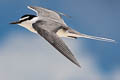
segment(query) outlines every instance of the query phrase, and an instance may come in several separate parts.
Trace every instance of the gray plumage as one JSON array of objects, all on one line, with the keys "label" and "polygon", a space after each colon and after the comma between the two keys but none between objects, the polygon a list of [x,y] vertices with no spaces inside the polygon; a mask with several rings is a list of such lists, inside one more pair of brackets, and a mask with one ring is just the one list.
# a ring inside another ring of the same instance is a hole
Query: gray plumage
[{"label": "gray plumage", "polygon": [[[49,25],[47,22],[43,24],[42,23],[41,25],[42,21],[37,21],[37,22],[33,24],[34,29],[45,39],[53,46],[66,57],[75,64],[80,67],[79,63],[78,62],[70,50],[63,41],[62,39],[58,37],[55,33],[57,31],[49,30],[51,29],[46,29],[46,27],[56,27],[56,24],[52,23],[51,22],[51,26],[49,22]],[[58,25],[58,28],[62,27]],[[55,28],[54,28],[54,29],[58,30]]]},{"label": "gray plumage", "polygon": [[50,10],[46,8],[39,7],[35,6],[28,6],[28,8],[36,12],[39,17],[42,17],[51,19],[59,22],[63,24],[65,24],[63,19],[62,19],[60,15],[66,15],[62,13],[61,13],[51,10]]},{"label": "gray plumage", "polygon": [[69,27],[67,25],[64,21],[61,16],[62,15],[66,16],[65,14],[51,10],[45,8],[33,6],[28,6],[28,8],[36,12],[37,14],[37,16],[33,15],[28,15],[30,14],[22,16],[20,20],[19,18],[19,21],[13,22],[10,24],[17,24],[24,27],[25,28],[26,28],[31,31],[35,33],[37,33],[43,37],[45,39],[55,48],[62,54],[72,62],[78,66],[79,68],[80,66],[78,62],[70,50],[66,45],[62,39],[59,37],[74,38],[79,38],[79,37],[91,39],[110,42],[114,42],[116,41],[111,39],[99,37],[87,35],[76,31]]},{"label": "gray plumage", "polygon": [[37,15],[42,19],[33,24],[33,28],[44,38],[53,46],[66,57],[75,64],[80,67],[79,63],[78,62],[70,50],[63,41],[63,40],[59,38],[62,37],[66,37],[75,38],[80,37],[93,39],[98,40],[113,42],[115,40],[99,37],[91,36],[84,34],[82,34],[72,29],[66,25],[64,21],[61,17],[59,13],[56,12],[45,8],[37,7],[36,7],[31,6],[27,7],[35,11],[36,13],[37,11]]},{"label": "gray plumage", "polygon": [[59,29],[63,29],[65,30],[69,27],[66,27],[66,23],[65,25],[64,21],[58,13],[44,8],[38,7],[29,6],[29,8],[35,11],[37,11],[37,15],[40,17],[45,17],[41,19],[43,20],[40,20],[33,24],[33,28],[44,38],[54,47],[66,57],[75,64],[80,67],[79,63],[78,62],[70,50],[63,41],[63,40],[58,37],[58,35],[56,35],[56,33]]}]

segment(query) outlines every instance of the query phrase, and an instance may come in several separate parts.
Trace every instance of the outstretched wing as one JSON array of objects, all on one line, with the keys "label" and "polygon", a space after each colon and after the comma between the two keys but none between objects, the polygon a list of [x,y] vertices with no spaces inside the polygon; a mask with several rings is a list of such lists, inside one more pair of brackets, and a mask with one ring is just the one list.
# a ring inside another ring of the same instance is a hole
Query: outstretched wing
[{"label": "outstretched wing", "polygon": [[59,13],[52,10],[47,9],[45,8],[34,6],[28,6],[28,8],[36,12],[38,16],[42,17],[46,17],[60,22],[60,23],[64,23],[64,22],[60,15],[63,15],[63,13]]},{"label": "outstretched wing", "polygon": [[[43,21],[39,21],[33,24],[33,28],[45,39],[55,48],[60,52],[71,61],[75,64],[80,67],[79,63],[78,62],[70,50],[63,41],[63,40],[58,37],[54,31],[50,31],[43,28],[46,26],[52,27],[51,26],[51,25],[46,24],[48,23],[44,23],[44,25],[40,23]],[[57,26],[53,24],[52,26]]]}]

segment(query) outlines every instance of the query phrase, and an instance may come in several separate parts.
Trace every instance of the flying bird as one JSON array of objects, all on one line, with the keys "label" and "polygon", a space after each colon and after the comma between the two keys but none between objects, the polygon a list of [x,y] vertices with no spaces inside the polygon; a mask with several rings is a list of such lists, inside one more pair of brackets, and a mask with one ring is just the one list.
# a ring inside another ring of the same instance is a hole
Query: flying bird
[{"label": "flying bird", "polygon": [[75,57],[72,53],[71,51],[64,42],[61,38],[62,37],[71,38],[75,39],[80,37],[85,38],[93,39],[97,40],[111,42],[112,42],[116,41],[111,39],[105,38],[92,36],[84,34],[81,33],[76,31],[71,28],[66,24],[61,16],[62,15],[66,16],[62,13],[60,13],[49,9],[36,6],[28,6],[28,8],[36,12],[38,14],[36,15],[27,14],[21,17],[18,21],[12,22],[9,24],[17,24],[25,28],[26,28],[32,32],[40,35],[46,40],[55,48],[62,54],[72,62],[78,66],[79,67],[81,67],[79,63]]}]

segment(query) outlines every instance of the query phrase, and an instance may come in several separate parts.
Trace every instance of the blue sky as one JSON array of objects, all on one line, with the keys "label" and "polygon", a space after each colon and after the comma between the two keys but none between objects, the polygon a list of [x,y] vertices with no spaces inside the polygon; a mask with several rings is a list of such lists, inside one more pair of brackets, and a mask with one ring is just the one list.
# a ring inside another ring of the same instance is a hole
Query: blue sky
[{"label": "blue sky", "polygon": [[[84,68],[82,71],[84,74],[88,74],[87,76],[89,76],[88,79],[84,77],[82,77],[77,74],[75,76],[71,77],[71,80],[75,80],[84,79],[88,80],[91,77],[94,77],[94,74],[98,74],[96,75],[100,77],[99,79],[102,80],[108,79],[111,80],[118,80],[113,77],[112,78],[109,76],[117,76],[120,70],[120,36],[119,38],[120,30],[120,1],[118,0],[10,0],[1,0],[0,2],[1,16],[0,14],[1,19],[0,30],[0,54],[3,67],[0,67],[0,70],[4,69],[3,70],[0,74],[4,73],[5,75],[9,77],[9,74],[14,75],[14,72],[18,74],[15,74],[20,77],[20,74],[24,79],[24,75],[26,77],[26,80],[28,80],[28,76],[32,76],[31,80],[34,80],[35,74],[33,77],[32,74],[34,73],[37,75],[50,75],[50,73],[54,73],[56,71],[49,70],[45,70],[45,73],[40,73],[42,69],[45,69],[49,66],[38,69],[38,67],[36,71],[34,66],[31,67],[32,63],[37,66],[39,66],[40,66],[39,62],[44,65],[41,66],[43,66],[48,64],[44,64],[44,61],[43,62],[39,61],[39,57],[40,58],[44,57],[45,59],[41,59],[41,60],[47,60],[49,61],[45,61],[46,63],[51,63],[49,64],[50,68],[51,68],[60,64],[54,61],[58,58],[59,63],[64,65],[64,70],[68,70],[66,74],[66,76],[69,72],[69,66],[65,65],[66,63],[67,61],[66,62],[61,59],[67,60],[63,58],[62,57],[62,56],[58,57],[58,55],[53,56],[55,55],[54,54],[50,55],[50,53],[56,53],[55,52],[55,50],[49,46],[47,47],[47,43],[40,37],[38,35],[34,34],[23,28],[18,26],[19,25],[12,25],[8,24],[9,22],[14,21],[19,19],[22,15],[30,13],[31,14],[36,14],[32,11],[26,8],[27,5],[32,5],[41,6],[64,13],[72,17],[70,18],[63,17],[66,23],[71,27],[82,33],[85,33],[91,35],[104,37],[111,38],[117,41],[117,44],[111,43],[92,40],[87,39],[83,39],[81,38],[76,40],[66,39],[65,40],[68,44],[74,53],[77,57],[81,64]],[[25,67],[29,67],[23,76],[22,71],[21,75],[17,69],[18,68],[20,68],[18,62],[20,63],[23,69],[23,70],[27,68]],[[72,66],[74,66],[74,64],[70,64],[69,61],[68,60],[69,65],[70,65],[70,71],[72,69],[74,73],[79,73],[76,67],[71,67]],[[22,57],[27,63],[28,61],[28,65],[26,65],[24,61],[20,61]],[[52,49],[54,51],[47,52],[46,50],[46,46],[49,51],[50,50]],[[68,80],[69,78],[62,76],[65,80]],[[7,65],[12,66],[9,68],[10,67],[3,68]],[[3,77],[3,80],[10,80],[8,79]],[[38,47],[43,49],[42,52]],[[31,74],[27,74],[30,70]],[[84,69],[87,67],[84,67],[88,65],[87,69]],[[88,73],[92,74],[93,72],[93,75],[89,75]],[[50,56],[51,61],[48,59]],[[56,65],[51,65],[51,64],[53,64],[56,63]],[[10,63],[9,65],[9,60],[7,59],[10,59]],[[11,73],[8,73],[10,69]],[[34,60],[37,61],[35,64]],[[42,47],[45,46],[45,48]],[[34,57],[37,56],[37,58]],[[16,62],[13,61],[16,60]],[[98,80],[98,77],[96,79]],[[45,44],[42,43],[44,42]],[[41,55],[44,54],[46,55]],[[15,58],[17,57],[18,59]],[[26,60],[28,59],[29,61]],[[33,62],[32,61],[34,58]],[[31,60],[31,65],[30,63]],[[5,70],[7,69],[8,71]]]}]

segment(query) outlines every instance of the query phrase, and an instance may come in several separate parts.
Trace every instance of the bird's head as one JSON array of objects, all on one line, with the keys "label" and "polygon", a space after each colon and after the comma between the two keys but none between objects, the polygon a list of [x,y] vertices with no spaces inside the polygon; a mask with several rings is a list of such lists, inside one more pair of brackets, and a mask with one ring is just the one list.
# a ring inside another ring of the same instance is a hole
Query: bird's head
[{"label": "bird's head", "polygon": [[37,17],[37,16],[29,14],[25,14],[27,15],[23,15],[19,20],[20,21],[16,21],[9,23],[12,24],[18,24],[19,25],[24,24],[31,21],[36,17]]}]

